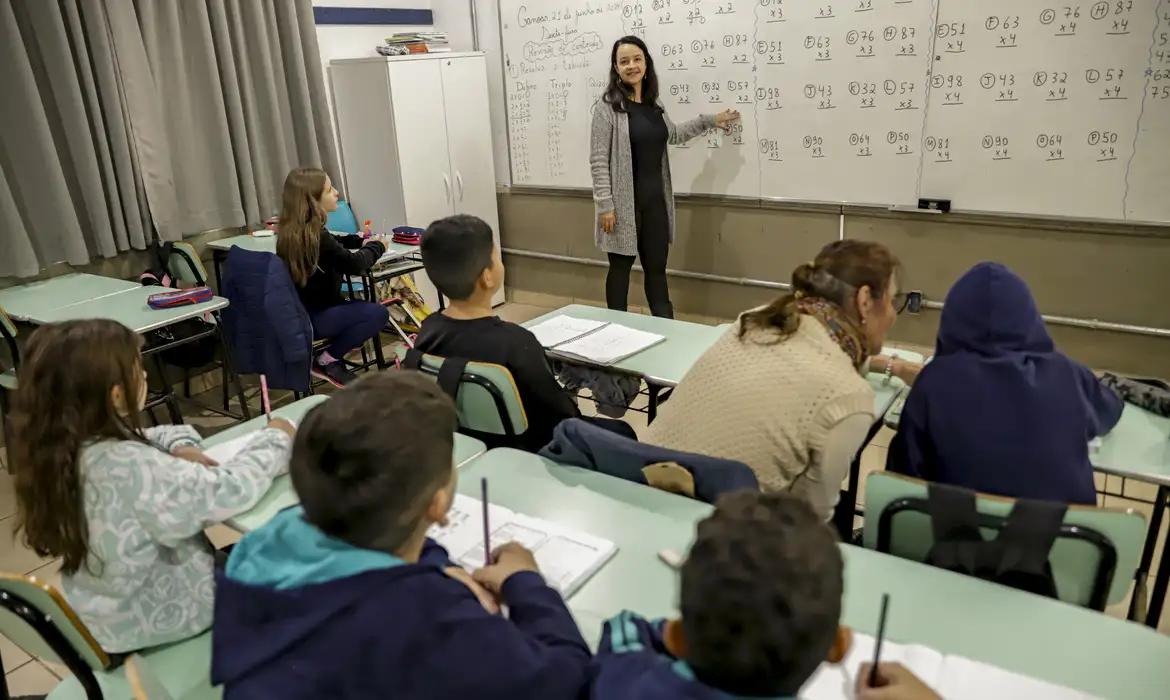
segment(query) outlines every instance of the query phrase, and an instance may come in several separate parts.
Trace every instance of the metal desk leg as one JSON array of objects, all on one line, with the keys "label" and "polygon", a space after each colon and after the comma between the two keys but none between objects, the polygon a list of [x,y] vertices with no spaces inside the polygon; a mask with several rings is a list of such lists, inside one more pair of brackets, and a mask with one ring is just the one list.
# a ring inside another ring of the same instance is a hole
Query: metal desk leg
[{"label": "metal desk leg", "polygon": [[[1146,625],[1154,629],[1158,628],[1160,617],[1170,586],[1170,541],[1164,546],[1155,581],[1150,591]],[[1152,558],[1152,551],[1160,530],[1162,515],[1170,501],[1170,487],[1160,486],[1158,492],[1154,513],[1151,519],[1151,535],[1147,537],[1146,548]],[[1143,553],[1143,562],[1145,562],[1145,553]]]},{"label": "metal desk leg", "polygon": [[647,382],[648,394],[647,423],[648,425],[656,419],[660,392],[661,392],[661,387]]},{"label": "metal desk leg", "polygon": [[165,368],[165,364],[162,360],[161,353],[151,353],[161,381],[164,400],[168,410],[171,420],[174,425],[179,425],[183,424],[183,419],[178,404],[177,400],[173,393]]},{"label": "metal desk leg", "polygon": [[217,249],[213,249],[212,259],[213,263],[213,269],[215,276],[217,294],[222,288],[222,284],[221,267],[222,263],[226,257],[226,253]]},{"label": "metal desk leg", "polygon": [[859,488],[861,456],[868,444],[868,439],[865,444],[861,447],[851,463],[846,490],[842,491],[834,513],[833,522],[843,542],[851,542]]},{"label": "metal desk leg", "polygon": [[223,365],[235,389],[245,421],[252,418],[240,377],[236,371],[220,313],[217,311],[213,313],[216,324],[217,334],[223,355]]},{"label": "metal desk leg", "polygon": [[1153,562],[1154,553],[1166,505],[1165,500],[1162,496],[1161,486],[1153,502],[1153,508],[1141,559],[1135,575],[1135,585],[1128,615],[1129,620],[1141,620],[1143,614],[1148,613],[1149,597],[1149,575]]}]

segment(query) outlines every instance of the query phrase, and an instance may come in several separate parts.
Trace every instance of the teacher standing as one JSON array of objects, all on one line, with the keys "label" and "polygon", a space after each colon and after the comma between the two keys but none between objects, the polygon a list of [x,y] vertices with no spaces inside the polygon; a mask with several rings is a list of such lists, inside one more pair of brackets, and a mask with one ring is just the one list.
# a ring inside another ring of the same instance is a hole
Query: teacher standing
[{"label": "teacher standing", "polygon": [[666,146],[686,143],[714,126],[728,130],[731,122],[739,118],[738,111],[730,110],[714,115],[704,115],[676,126],[667,116],[659,95],[654,63],[643,40],[630,35],[617,40],[612,48],[609,84],[601,100],[593,106],[590,161],[597,220],[594,237],[599,248],[608,254],[609,266],[606,283],[607,307],[624,312],[627,308],[629,277],[636,256],[640,258],[644,273],[645,291],[653,316],[674,318],[666,274],[668,251],[674,239],[675,208]]}]

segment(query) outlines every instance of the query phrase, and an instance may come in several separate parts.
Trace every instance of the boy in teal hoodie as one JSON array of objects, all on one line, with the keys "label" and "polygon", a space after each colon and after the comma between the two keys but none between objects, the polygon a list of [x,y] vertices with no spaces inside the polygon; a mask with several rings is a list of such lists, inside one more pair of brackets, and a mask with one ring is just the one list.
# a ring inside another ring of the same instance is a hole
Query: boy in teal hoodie
[{"label": "boy in teal hoodie", "polygon": [[[300,427],[289,469],[301,503],[240,540],[218,582],[213,639],[212,681],[225,684],[225,699],[394,699],[574,700],[585,683],[590,653],[560,595],[543,581],[530,552],[513,543],[495,552],[495,564],[469,575],[451,564],[444,549],[425,536],[431,524],[445,525],[457,478],[451,459],[456,420],[454,403],[430,380],[415,372],[397,371],[366,377],[310,411]],[[497,600],[510,608],[508,618],[498,614]]]}]

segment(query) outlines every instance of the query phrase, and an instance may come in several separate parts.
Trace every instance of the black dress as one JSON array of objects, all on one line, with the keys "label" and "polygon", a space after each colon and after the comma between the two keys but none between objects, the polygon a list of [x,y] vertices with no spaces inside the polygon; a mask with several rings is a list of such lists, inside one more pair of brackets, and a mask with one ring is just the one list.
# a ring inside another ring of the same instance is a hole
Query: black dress
[{"label": "black dress", "polygon": [[[669,133],[661,111],[655,104],[628,102],[628,119],[633,166],[635,205],[635,226],[637,237],[638,253],[644,272],[646,296],[654,316],[673,318],[666,275],[667,260],[670,242],[670,228],[663,176],[664,161]],[[607,305],[612,309],[623,310],[627,308],[629,275],[635,258],[609,253],[610,269],[607,278]]]}]

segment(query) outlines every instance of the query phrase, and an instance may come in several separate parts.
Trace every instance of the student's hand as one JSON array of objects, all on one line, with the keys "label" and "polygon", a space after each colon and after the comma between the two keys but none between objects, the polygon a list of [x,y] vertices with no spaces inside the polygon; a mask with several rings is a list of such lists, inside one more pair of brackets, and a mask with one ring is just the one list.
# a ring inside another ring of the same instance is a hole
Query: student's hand
[{"label": "student's hand", "polygon": [[503,586],[507,579],[513,575],[525,571],[540,572],[532,552],[516,542],[512,542],[495,549],[492,556],[494,563],[478,570],[472,574],[473,579],[495,595],[500,595]]},{"label": "student's hand", "polygon": [[172,451],[172,455],[185,460],[201,464],[208,467],[216,467],[220,464],[209,456],[199,448],[194,446],[182,446],[176,448]]},{"label": "student's hand", "polygon": [[715,117],[716,126],[723,129],[725,131],[729,131],[731,122],[739,120],[741,116],[737,110],[727,110],[717,114]]},{"label": "student's hand", "polygon": [[900,379],[909,386],[913,385],[919,374],[923,368],[923,364],[910,362],[897,358],[890,358],[893,365],[893,370],[892,374]]},{"label": "student's hand", "polygon": [[279,430],[287,434],[291,438],[295,439],[296,433],[296,427],[290,422],[282,418],[274,418],[267,424],[266,428]]},{"label": "student's hand", "polygon": [[385,238],[380,235],[373,235],[363,241],[363,247],[371,244],[376,242],[381,244],[385,247]]},{"label": "student's hand", "polygon": [[878,664],[877,685],[870,687],[869,682],[871,663],[863,663],[858,680],[857,700],[942,700],[939,696],[908,669],[899,663],[882,663]]},{"label": "student's hand", "polygon": [[602,231],[606,233],[612,233],[616,225],[616,216],[615,212],[607,212],[599,215],[599,222]]},{"label": "student's hand", "polygon": [[471,575],[461,567],[455,566],[444,568],[444,572],[451,578],[463,583],[476,597],[485,610],[490,614],[495,615],[500,612],[499,604],[491,593],[473,579]]}]

